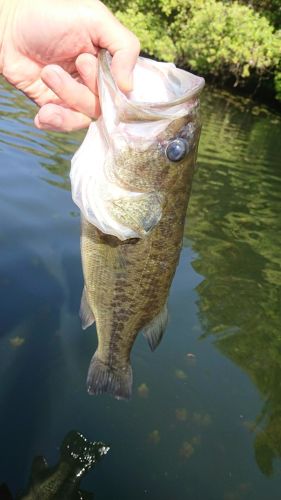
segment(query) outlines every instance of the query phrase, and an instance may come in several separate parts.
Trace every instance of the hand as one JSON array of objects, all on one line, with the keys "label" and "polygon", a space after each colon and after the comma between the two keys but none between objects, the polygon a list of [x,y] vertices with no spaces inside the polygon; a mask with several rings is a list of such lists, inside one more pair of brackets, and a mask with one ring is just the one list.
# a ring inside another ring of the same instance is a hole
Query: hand
[{"label": "hand", "polygon": [[[100,47],[108,49],[113,56],[112,71],[117,84],[122,91],[132,90],[132,73],[140,48],[137,38],[121,24],[105,6],[97,0],[16,0],[11,6],[3,37],[1,53],[2,73],[9,82],[22,91],[41,108],[35,118],[37,128],[68,131],[87,127],[93,118],[97,118],[100,113],[97,84],[97,54]],[[10,0],[3,0],[8,4]]]}]

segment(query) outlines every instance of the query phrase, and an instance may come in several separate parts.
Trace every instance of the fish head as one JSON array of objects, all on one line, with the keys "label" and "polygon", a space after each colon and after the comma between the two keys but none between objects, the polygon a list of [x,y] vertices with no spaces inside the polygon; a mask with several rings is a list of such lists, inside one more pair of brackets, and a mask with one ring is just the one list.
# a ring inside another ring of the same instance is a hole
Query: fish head
[{"label": "fish head", "polygon": [[134,71],[134,91],[126,94],[119,90],[111,73],[111,56],[107,51],[101,50],[99,56],[98,84],[102,115],[90,132],[93,141],[87,143],[88,150],[92,149],[95,164],[91,166],[91,172],[87,181],[79,180],[78,169],[74,165],[72,177],[76,176],[72,185],[73,197],[87,220],[98,227],[103,233],[115,236],[122,241],[131,238],[142,238],[149,234],[161,219],[168,196],[173,188],[181,182],[186,184],[188,173],[193,173],[200,130],[199,105],[199,94],[204,85],[204,79],[177,68],[174,64],[158,62],[144,58],[139,58]]},{"label": "fish head", "polygon": [[198,118],[192,114],[180,117],[161,125],[162,131],[151,140],[148,135],[148,140],[127,134],[122,135],[122,141],[111,142],[112,153],[111,160],[107,166],[110,178],[114,180],[115,185],[122,187],[123,192],[109,201],[108,210],[113,218],[125,227],[129,227],[134,233],[135,237],[142,238],[148,235],[159,222],[169,197],[180,188],[181,189],[190,187],[194,170],[200,130],[200,126]]},{"label": "fish head", "polygon": [[[114,138],[111,147],[113,152],[111,161],[108,167],[110,170],[110,177],[115,179],[116,183],[131,192],[136,192],[149,193],[156,192],[164,194],[170,191],[172,187],[176,177],[182,177],[184,171],[188,168],[193,168],[195,161],[200,130],[200,124],[197,116],[186,115],[168,122],[155,125],[163,129],[152,139],[145,139],[138,136],[133,137],[128,134],[122,137],[122,142],[117,140],[114,144]],[[146,124],[141,125],[145,131]],[[193,161],[189,161],[192,157]]]},{"label": "fish head", "polygon": [[108,149],[107,161],[105,165],[107,177],[124,192],[110,200],[109,211],[114,219],[123,225],[132,229],[137,237],[145,237],[159,222],[168,196],[179,183],[186,183],[187,179],[192,177],[200,132],[199,103],[198,96],[204,83],[203,79],[181,70],[172,65],[140,58],[135,69],[135,91],[125,96],[116,86],[110,72],[110,56],[105,51],[100,57],[100,67],[99,80],[104,131]]}]

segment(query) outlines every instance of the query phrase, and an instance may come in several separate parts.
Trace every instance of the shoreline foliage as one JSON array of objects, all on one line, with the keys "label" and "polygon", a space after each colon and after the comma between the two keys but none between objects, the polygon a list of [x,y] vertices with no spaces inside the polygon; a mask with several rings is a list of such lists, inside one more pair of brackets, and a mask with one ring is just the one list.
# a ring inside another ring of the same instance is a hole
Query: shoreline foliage
[{"label": "shoreline foliage", "polygon": [[139,37],[144,52],[151,56],[161,60],[172,61],[181,66],[208,77],[210,76],[221,83],[231,83],[235,86],[242,86],[250,82],[256,86],[263,85],[270,89],[272,95],[281,102],[281,11],[278,0],[253,0],[252,2],[219,0],[118,0],[110,0],[107,4],[119,19],[123,23]]}]

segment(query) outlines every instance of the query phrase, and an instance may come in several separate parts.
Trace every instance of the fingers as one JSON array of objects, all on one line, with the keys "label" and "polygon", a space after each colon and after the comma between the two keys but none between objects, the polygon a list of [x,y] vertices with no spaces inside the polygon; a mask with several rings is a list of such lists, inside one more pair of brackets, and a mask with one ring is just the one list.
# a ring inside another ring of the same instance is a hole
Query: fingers
[{"label": "fingers", "polygon": [[85,84],[91,91],[94,95],[98,96],[97,75],[97,58],[89,53],[81,53],[77,58],[75,62],[76,68],[81,78]]},{"label": "fingers", "polygon": [[36,127],[40,129],[58,131],[63,131],[68,132],[88,127],[91,122],[91,118],[80,112],[54,104],[49,103],[43,106],[39,111],[34,120]]},{"label": "fingers", "polygon": [[[67,108],[70,108],[86,115],[89,117],[96,118],[100,113],[99,101],[97,95],[89,88],[96,90],[95,83],[92,83],[90,88],[82,83],[79,82],[61,67],[57,65],[46,65],[41,72],[41,78],[46,85],[51,89]],[[93,82],[96,80],[97,65],[96,58],[88,54],[91,59],[83,59],[78,62],[79,73],[83,71],[83,79],[86,78],[89,83],[91,80],[91,71],[93,74]]]},{"label": "fingers", "polygon": [[133,87],[133,70],[140,52],[140,43],[137,37],[119,22],[105,6],[101,4],[99,16],[95,13],[90,22],[89,28],[92,41],[95,46],[108,49],[113,57],[111,69],[116,82],[121,91],[126,92],[131,91]]},{"label": "fingers", "polygon": [[139,52],[138,46],[136,50],[132,51],[132,47],[130,48],[122,48],[117,50],[113,55],[112,63],[111,68],[112,74],[117,84],[121,91],[126,92],[130,92],[133,88],[133,71]]},{"label": "fingers", "polygon": [[86,53],[78,56],[76,63],[76,67],[83,83],[79,82],[61,67],[57,65],[48,65],[41,71],[41,79],[54,94],[60,99],[61,105],[48,102],[42,106],[34,120],[36,126],[41,129],[59,131],[72,131],[88,127],[91,122],[91,118],[97,118],[100,114],[100,107],[97,92],[97,60],[95,56]]}]

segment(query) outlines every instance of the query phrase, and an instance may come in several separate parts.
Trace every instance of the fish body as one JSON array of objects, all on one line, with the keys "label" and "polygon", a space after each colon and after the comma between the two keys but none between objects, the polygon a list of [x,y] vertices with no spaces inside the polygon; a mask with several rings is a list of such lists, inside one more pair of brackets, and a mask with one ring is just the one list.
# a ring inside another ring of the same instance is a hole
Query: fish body
[{"label": "fish body", "polygon": [[107,453],[109,448],[100,442],[90,442],[81,434],[75,431],[71,431],[65,438],[60,449],[60,459],[57,465],[53,467],[49,467],[44,457],[36,457],[33,462],[31,476],[27,491],[20,496],[18,500],[91,500],[94,494],[80,490],[80,483],[87,471],[93,468],[103,455]]},{"label": "fish body", "polygon": [[[143,103],[123,96],[114,85],[110,72],[110,63],[106,52],[101,52],[99,73],[100,95],[105,97],[102,102],[103,114],[112,112],[114,106],[119,110],[112,120],[104,118],[97,123],[93,142],[108,151],[103,160],[106,182],[98,184],[99,190],[95,191],[96,197],[101,196],[102,202],[91,211],[89,199],[83,203],[74,195],[82,213],[81,250],[83,271],[85,284],[81,306],[82,325],[86,329],[95,319],[98,338],[98,348],[91,361],[87,378],[88,391],[92,394],[108,392],[119,398],[129,398],[132,390],[132,371],[130,361],[130,353],[136,337],[142,330],[152,350],[159,344],[167,323],[167,298],[178,261],[182,244],[185,217],[193,177],[200,131],[200,123],[198,115],[198,94],[204,83],[202,79],[195,77],[184,97],[173,95],[172,102]],[[179,77],[176,68],[170,64],[170,79]],[[88,186],[96,182],[94,177],[89,179]],[[105,215],[97,218],[96,213]]]}]

